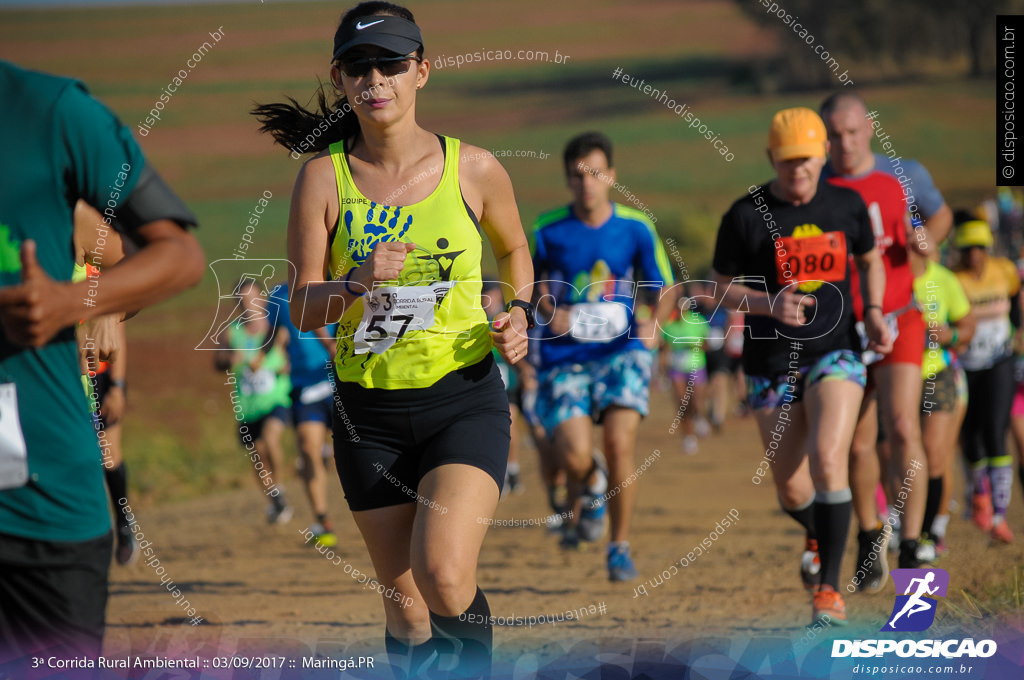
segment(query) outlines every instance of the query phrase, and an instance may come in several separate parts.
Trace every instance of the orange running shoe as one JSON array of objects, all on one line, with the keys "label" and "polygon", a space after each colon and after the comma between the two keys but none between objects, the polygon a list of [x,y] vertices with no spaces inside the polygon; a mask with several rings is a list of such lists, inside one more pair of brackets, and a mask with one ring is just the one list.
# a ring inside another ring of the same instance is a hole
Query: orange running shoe
[{"label": "orange running shoe", "polygon": [[981,530],[987,532],[991,530],[993,525],[993,508],[990,494],[974,494],[972,501],[972,520]]},{"label": "orange running shoe", "polygon": [[1000,516],[996,519],[1002,520],[993,523],[991,530],[991,536],[993,541],[1008,544],[1012,543],[1014,539],[1013,533],[1004,517]]},{"label": "orange running shoe", "polygon": [[841,595],[829,585],[821,585],[813,596],[813,603],[812,626],[818,622],[838,626],[845,626],[848,624],[845,603]]},{"label": "orange running shoe", "polygon": [[801,560],[801,578],[805,589],[813,591],[821,584],[821,575],[820,571],[821,567],[817,541],[814,539],[806,538],[805,543],[805,550],[802,555]]}]

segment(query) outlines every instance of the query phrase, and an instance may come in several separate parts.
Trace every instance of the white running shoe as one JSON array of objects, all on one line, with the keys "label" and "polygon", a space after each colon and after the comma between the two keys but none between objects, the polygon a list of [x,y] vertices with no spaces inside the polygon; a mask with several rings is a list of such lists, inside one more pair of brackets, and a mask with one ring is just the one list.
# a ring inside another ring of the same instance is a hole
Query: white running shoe
[{"label": "white running shoe", "polygon": [[292,517],[294,512],[293,508],[289,505],[285,505],[280,508],[278,508],[272,503],[267,506],[266,513],[268,523],[282,525],[288,523]]}]

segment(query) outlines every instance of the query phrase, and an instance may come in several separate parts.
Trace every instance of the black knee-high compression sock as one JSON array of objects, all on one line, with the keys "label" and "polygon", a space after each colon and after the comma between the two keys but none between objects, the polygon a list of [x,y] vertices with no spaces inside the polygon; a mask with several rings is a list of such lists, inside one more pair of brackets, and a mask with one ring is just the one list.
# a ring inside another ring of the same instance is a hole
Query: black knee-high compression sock
[{"label": "black knee-high compression sock", "polygon": [[385,647],[392,670],[396,680],[413,680],[426,676],[431,668],[436,665],[436,655],[433,637],[420,645],[409,645],[400,641],[385,628]]},{"label": "black knee-high compression sock", "polygon": [[430,617],[435,639],[435,645],[440,657],[439,663],[444,664],[445,652],[451,649],[458,659],[457,664],[450,677],[457,678],[490,678],[493,641],[493,632],[489,606],[483,592],[478,587],[475,598],[468,609],[458,616],[447,617],[431,612]]},{"label": "black knee-high compression sock", "polygon": [[814,517],[814,500],[812,497],[807,503],[800,507],[796,508],[787,508],[782,502],[780,498],[779,501],[783,511],[795,520],[805,529],[808,538],[816,539],[817,535]]},{"label": "black knee-high compression sock", "polygon": [[848,536],[852,515],[852,494],[850,488],[840,490],[816,493],[814,505],[814,521],[816,529],[821,564],[822,584],[831,586],[838,592],[841,564]]},{"label": "black knee-high compression sock", "polygon": [[[125,526],[129,524],[128,520],[125,518],[123,510],[124,506],[127,502],[127,475],[125,463],[123,462],[115,468],[105,468],[104,473],[110,495],[116,509],[117,521],[117,526]],[[125,502],[121,502],[123,498]]]},{"label": "black knee-high compression sock", "polygon": [[944,488],[944,481],[942,477],[928,479],[927,493],[924,520],[922,526],[922,533],[927,533],[934,541],[935,535],[932,529],[932,525],[937,514]]}]

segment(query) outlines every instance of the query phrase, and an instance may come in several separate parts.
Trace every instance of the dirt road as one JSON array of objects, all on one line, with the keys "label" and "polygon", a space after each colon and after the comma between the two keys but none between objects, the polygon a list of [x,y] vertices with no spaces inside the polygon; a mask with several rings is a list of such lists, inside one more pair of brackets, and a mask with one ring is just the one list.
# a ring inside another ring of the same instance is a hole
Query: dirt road
[{"label": "dirt road", "polygon": [[[811,606],[797,575],[802,538],[793,522],[780,513],[770,482],[756,485],[751,481],[762,455],[752,419],[731,419],[722,434],[703,441],[697,456],[683,456],[678,437],[667,432],[676,407],[668,395],[655,393],[652,414],[642,425],[636,462],[651,461],[642,476],[632,546],[641,578],[632,584],[608,583],[601,545],[578,552],[561,552],[553,535],[541,526],[492,527],[481,555],[480,578],[494,616],[535,618],[576,610],[580,621],[495,627],[497,662],[518,662],[517,676],[566,656],[605,659],[658,656],[666,643],[680,642],[691,656],[690,640],[716,641],[723,654],[736,659],[757,640],[789,655],[806,631]],[[113,658],[142,654],[215,656],[239,652],[307,657],[315,655],[373,656],[381,664],[384,618],[378,595],[361,586],[346,569],[372,571],[333,474],[329,489],[340,541],[333,560],[303,542],[310,515],[296,478],[286,479],[297,514],[287,526],[266,526],[262,497],[255,486],[189,502],[144,509],[136,515],[159,563],[113,568],[106,653]],[[951,573],[949,596],[928,635],[935,636],[965,623],[977,631],[1024,629],[1011,615],[1014,566],[1024,564],[1024,541],[998,548],[957,514],[949,525],[950,554],[939,564]],[[547,514],[532,448],[523,448],[526,494],[509,497],[499,505],[497,520],[530,520]],[[841,637],[874,636],[893,606],[892,581],[881,594],[847,596],[851,625]],[[1024,535],[1024,513],[1017,498],[1009,521]],[[804,638],[803,649],[828,649],[819,640],[835,634],[824,630],[815,640]],[[851,539],[843,579],[852,577],[855,546]],[[193,606],[203,623],[191,626],[184,611]],[[710,551],[693,550],[714,531]],[[981,610],[973,609],[973,598],[982,600]],[[1002,613],[998,627],[992,614]]]}]

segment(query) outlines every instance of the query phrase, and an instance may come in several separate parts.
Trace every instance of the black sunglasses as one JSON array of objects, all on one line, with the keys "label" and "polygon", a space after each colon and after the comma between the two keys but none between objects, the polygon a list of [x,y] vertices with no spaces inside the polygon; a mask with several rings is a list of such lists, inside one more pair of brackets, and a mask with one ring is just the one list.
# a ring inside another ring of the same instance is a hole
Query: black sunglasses
[{"label": "black sunglasses", "polygon": [[410,69],[412,60],[417,62],[421,60],[411,56],[399,56],[395,57],[373,57],[339,61],[338,66],[342,73],[348,77],[359,78],[366,76],[374,67],[385,77],[395,76],[406,73]]}]

